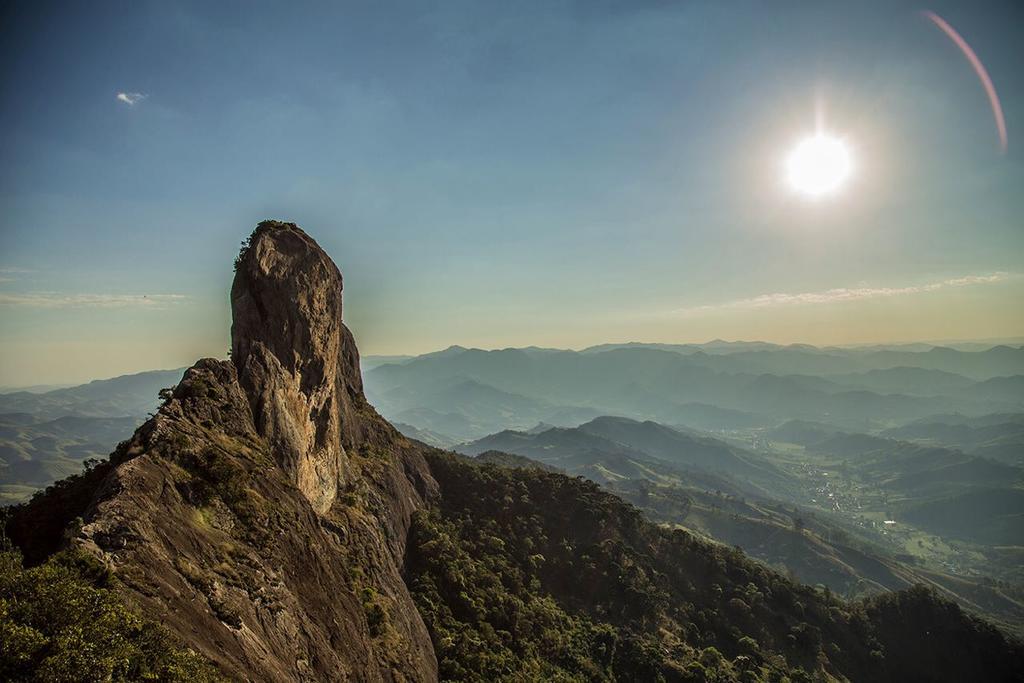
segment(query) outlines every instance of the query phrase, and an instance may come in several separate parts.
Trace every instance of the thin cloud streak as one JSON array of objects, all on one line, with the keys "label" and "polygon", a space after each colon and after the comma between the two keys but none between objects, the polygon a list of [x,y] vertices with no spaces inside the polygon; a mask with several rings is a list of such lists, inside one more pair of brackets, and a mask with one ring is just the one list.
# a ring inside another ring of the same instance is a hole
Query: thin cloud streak
[{"label": "thin cloud streak", "polygon": [[984,275],[972,275],[919,285],[900,287],[867,287],[837,288],[814,292],[790,293],[770,293],[719,304],[698,306],[674,310],[674,315],[688,315],[723,310],[746,309],[759,309],[784,306],[840,303],[921,294],[947,289],[1001,282],[1010,279],[1013,275],[1006,272],[997,272]]},{"label": "thin cloud streak", "polygon": [[137,92],[119,92],[115,95],[117,100],[130,106],[133,106],[149,97],[145,94]]},{"label": "thin cloud streak", "polygon": [[188,296],[177,294],[129,295],[99,294],[64,294],[49,292],[32,292],[28,293],[0,293],[0,306],[26,307],[52,309],[59,308],[122,308],[131,307],[164,308],[187,300]]},{"label": "thin cloud streak", "polygon": [[32,270],[21,268],[15,268],[0,268],[0,283],[7,283],[16,281],[18,278],[13,276],[26,274],[36,272]]}]

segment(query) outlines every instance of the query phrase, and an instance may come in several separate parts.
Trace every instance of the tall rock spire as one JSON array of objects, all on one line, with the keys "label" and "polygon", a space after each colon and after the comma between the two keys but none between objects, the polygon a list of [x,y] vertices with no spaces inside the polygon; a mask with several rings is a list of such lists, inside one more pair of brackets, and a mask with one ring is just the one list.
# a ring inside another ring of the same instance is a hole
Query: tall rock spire
[{"label": "tall rock spire", "polygon": [[65,545],[90,553],[120,578],[117,589],[164,624],[178,639],[217,663],[232,679],[267,681],[437,681],[438,666],[428,631],[401,576],[413,516],[439,494],[424,456],[426,447],[401,437],[364,399],[355,342],[342,322],[342,279],[338,269],[313,239],[292,223],[263,222],[255,229],[238,259],[232,291],[232,360],[202,359],[187,370],[168,400],[105,463],[38,496],[6,524],[7,535],[38,562]]},{"label": "tall rock spire", "polygon": [[232,356],[242,385],[249,398],[257,430],[271,446],[275,459],[321,515],[330,507],[346,477],[348,458],[345,449],[354,447],[360,438],[354,404],[364,401],[356,348],[350,332],[342,323],[342,277],[337,267],[313,239],[292,223],[266,221],[258,225],[238,259],[231,293],[232,313]]}]

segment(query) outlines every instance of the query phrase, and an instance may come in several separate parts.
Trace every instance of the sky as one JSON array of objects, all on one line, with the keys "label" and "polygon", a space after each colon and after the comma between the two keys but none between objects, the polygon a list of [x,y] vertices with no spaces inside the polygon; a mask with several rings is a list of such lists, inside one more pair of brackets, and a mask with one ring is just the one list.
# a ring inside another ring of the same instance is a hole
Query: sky
[{"label": "sky", "polygon": [[[1022,3],[654,2],[104,2],[6,2],[0,10],[0,386],[74,382],[225,356],[229,345],[231,262],[241,240],[265,217],[297,222],[333,256],[345,275],[345,317],[365,355],[427,352],[455,344],[492,348],[533,345],[568,348],[619,341],[696,342],[717,338],[829,344],[1024,337],[1024,69]],[[785,185],[783,167],[787,152],[820,125],[848,146],[853,175],[834,195],[811,201]],[[986,89],[965,56],[923,11],[935,11],[971,45],[997,89],[1009,136],[1003,151]]]}]

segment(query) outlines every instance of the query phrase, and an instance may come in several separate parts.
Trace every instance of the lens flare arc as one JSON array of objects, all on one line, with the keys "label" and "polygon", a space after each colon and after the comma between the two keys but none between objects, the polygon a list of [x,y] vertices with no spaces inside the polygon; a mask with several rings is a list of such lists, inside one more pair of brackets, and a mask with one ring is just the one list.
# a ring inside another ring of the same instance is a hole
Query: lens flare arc
[{"label": "lens flare arc", "polygon": [[963,37],[943,18],[931,11],[924,11],[923,15],[938,27],[955,44],[971,65],[983,86],[989,101],[994,117],[1000,144],[1000,153],[1006,153],[1008,146],[1008,137],[1006,125],[1001,103],[993,82],[980,59]]}]

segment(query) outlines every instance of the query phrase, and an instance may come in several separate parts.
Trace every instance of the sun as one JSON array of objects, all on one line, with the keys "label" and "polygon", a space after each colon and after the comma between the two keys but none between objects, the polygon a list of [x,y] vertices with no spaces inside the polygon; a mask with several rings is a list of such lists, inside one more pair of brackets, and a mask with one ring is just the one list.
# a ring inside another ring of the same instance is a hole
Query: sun
[{"label": "sun", "polygon": [[800,141],[787,156],[785,162],[786,181],[792,189],[810,198],[821,198],[835,193],[848,181],[853,169],[852,159],[847,145],[839,138],[823,133],[817,133]]}]

